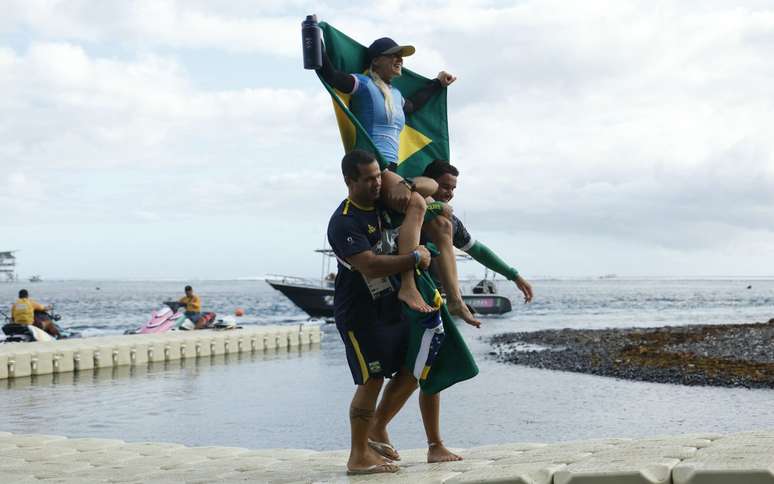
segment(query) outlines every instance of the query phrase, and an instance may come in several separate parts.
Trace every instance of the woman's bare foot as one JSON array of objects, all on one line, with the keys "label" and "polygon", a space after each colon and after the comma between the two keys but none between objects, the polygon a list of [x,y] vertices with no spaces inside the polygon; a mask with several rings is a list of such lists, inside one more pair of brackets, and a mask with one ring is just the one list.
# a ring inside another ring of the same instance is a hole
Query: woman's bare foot
[{"label": "woman's bare foot", "polygon": [[434,309],[426,303],[416,288],[412,288],[402,285],[398,293],[398,299],[407,304],[410,309],[425,313],[431,313]]},{"label": "woman's bare foot", "polygon": [[455,454],[445,447],[442,442],[429,444],[427,458],[428,463],[449,462],[460,461],[464,459],[460,456]]},{"label": "woman's bare foot", "polygon": [[462,318],[466,323],[478,328],[481,324],[479,320],[476,319],[470,311],[467,305],[460,299],[458,300],[451,300],[447,301],[447,308],[452,315]]}]

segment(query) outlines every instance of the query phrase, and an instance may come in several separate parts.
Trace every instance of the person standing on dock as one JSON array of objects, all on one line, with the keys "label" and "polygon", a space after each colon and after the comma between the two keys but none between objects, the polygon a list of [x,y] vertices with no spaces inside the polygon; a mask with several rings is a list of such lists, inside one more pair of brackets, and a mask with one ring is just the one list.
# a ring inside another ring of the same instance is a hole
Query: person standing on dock
[{"label": "person standing on dock", "polygon": [[430,252],[420,244],[412,253],[401,255],[389,255],[394,249],[395,241],[390,235],[389,216],[379,204],[382,180],[379,164],[372,153],[357,149],[349,152],[342,160],[342,173],[348,189],[348,196],[334,212],[329,222],[327,235],[330,245],[338,260],[338,272],[335,283],[334,301],[336,325],[345,346],[347,359],[356,388],[350,407],[351,448],[347,466],[349,474],[395,473],[399,468],[396,464],[380,455],[369,446],[369,431],[372,427],[377,401],[385,378],[391,378],[381,401],[402,401],[416,389],[416,381],[405,368],[409,328],[402,319],[402,311],[396,288],[397,281],[389,280],[404,272],[427,268],[430,263]]}]

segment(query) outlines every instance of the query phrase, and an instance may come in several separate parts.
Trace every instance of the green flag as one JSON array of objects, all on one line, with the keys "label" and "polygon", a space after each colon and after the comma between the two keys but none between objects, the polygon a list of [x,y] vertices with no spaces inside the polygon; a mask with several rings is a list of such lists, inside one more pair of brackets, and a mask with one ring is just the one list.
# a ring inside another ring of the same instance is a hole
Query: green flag
[{"label": "green flag", "polygon": [[[422,174],[427,164],[437,159],[449,160],[449,141],[446,102],[446,89],[442,89],[431,97],[422,108],[406,117],[406,123],[400,135],[398,159],[398,174],[404,177],[414,177]],[[349,73],[364,73],[368,67],[367,56],[367,48],[326,23],[321,21],[320,26],[322,30],[327,54],[333,65],[338,70]],[[387,165],[369,137],[349,108],[350,95],[335,90],[321,79],[321,81],[333,99],[334,108],[345,152],[357,148],[373,152],[377,157],[382,167]],[[401,76],[393,79],[392,84],[400,91],[404,98],[410,98],[413,94],[427,85],[430,80],[404,68]]]},{"label": "green flag", "polygon": [[479,371],[474,359],[446,307],[430,275],[425,271],[417,271],[416,281],[418,289],[426,302],[438,310],[430,315],[410,310],[404,303],[403,312],[409,321],[410,329],[406,365],[417,379],[422,391],[429,394],[435,394],[456,383],[475,377]]}]

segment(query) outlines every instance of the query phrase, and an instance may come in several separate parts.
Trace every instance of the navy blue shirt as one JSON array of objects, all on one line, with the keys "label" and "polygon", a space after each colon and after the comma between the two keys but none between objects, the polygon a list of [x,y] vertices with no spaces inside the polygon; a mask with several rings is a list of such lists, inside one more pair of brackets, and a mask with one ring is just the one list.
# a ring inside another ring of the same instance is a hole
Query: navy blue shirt
[{"label": "navy blue shirt", "polygon": [[377,207],[370,210],[359,208],[347,198],[339,206],[333,214],[329,222],[327,235],[329,243],[338,260],[338,269],[335,283],[334,308],[336,324],[349,328],[360,328],[379,323],[390,324],[399,322],[401,318],[401,310],[396,290],[390,291],[381,297],[373,298],[362,274],[350,268],[347,258],[371,249],[381,240],[383,230],[389,229],[389,217],[386,212]]}]

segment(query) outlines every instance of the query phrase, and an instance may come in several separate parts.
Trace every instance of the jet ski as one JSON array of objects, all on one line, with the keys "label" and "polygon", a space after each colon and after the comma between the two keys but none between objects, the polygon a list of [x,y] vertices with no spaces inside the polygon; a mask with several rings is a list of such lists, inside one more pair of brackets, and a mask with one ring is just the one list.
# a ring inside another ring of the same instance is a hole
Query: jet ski
[{"label": "jet ski", "polygon": [[[68,331],[63,329],[54,322],[61,320],[61,315],[48,311],[36,311],[34,312],[35,324],[20,324],[12,322],[10,318],[4,313],[6,324],[2,326],[2,330],[5,335],[5,339],[0,342],[10,343],[11,342],[20,342],[51,341],[72,338],[80,338],[80,333]],[[55,326],[59,334],[58,336],[54,336],[43,330],[39,326],[43,327],[48,324]]]},{"label": "jet ski", "polygon": [[[195,329],[195,324],[185,316],[185,305],[176,301],[165,301],[163,307],[153,311],[149,320],[136,330],[127,330],[124,334],[151,334],[160,333],[176,329],[183,330],[191,330]],[[210,327],[215,318],[215,313],[208,312],[201,315],[202,320],[206,322],[205,328]]]},{"label": "jet ski", "polygon": [[125,334],[147,334],[160,333],[168,331],[183,323],[186,319],[184,313],[184,305],[178,302],[172,301],[165,301],[163,307],[152,311],[150,319],[139,328],[135,330],[127,330]]},{"label": "jet ski", "polygon": [[[203,312],[200,316],[199,322],[204,324],[198,329],[208,329],[216,326],[212,323],[215,323],[216,314],[212,312]],[[186,317],[185,320],[178,325],[177,329],[182,330],[196,330],[196,324]]]},{"label": "jet ski", "polygon": [[236,319],[232,316],[226,316],[216,320],[212,326],[213,329],[218,330],[224,330],[241,329],[242,327],[237,324]]}]

